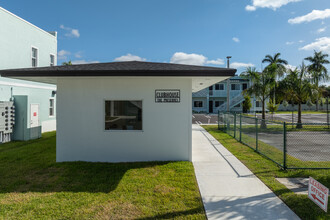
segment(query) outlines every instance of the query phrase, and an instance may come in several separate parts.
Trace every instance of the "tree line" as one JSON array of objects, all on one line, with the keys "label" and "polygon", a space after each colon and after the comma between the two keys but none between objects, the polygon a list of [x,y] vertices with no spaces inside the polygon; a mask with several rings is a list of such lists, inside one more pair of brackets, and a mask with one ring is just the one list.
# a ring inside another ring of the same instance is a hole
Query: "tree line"
[{"label": "tree line", "polygon": [[[274,111],[281,102],[294,104],[298,105],[298,119],[297,128],[302,128],[302,122],[301,118],[302,108],[302,104],[308,102],[315,102],[317,112],[319,109],[319,104],[323,97],[329,94],[325,86],[320,86],[320,83],[328,81],[329,77],[327,69],[325,65],[330,63],[327,57],[329,56],[321,51],[314,51],[313,56],[307,57],[303,60],[302,64],[294,69],[288,68],[288,62],[285,60],[280,58],[281,54],[277,52],[274,56],[266,55],[262,62],[267,64],[263,71],[259,72],[255,67],[248,67],[245,72],[243,72],[241,76],[248,78],[252,82],[252,86],[244,92],[248,95],[254,95],[262,104],[262,119],[265,119],[266,103],[269,110]],[[309,63],[305,65],[304,61]]]}]

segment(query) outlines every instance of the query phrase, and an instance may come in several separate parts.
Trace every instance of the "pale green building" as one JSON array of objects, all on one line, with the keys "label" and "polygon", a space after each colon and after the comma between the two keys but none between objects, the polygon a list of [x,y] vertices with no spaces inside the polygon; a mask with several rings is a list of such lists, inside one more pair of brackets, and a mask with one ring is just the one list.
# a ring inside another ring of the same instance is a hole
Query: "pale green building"
[{"label": "pale green building", "polygon": [[[48,66],[53,66],[57,65],[57,33],[45,31],[12,13],[0,7],[0,69],[29,68]],[[14,131],[12,137],[15,140],[26,140],[39,137],[41,132],[56,130],[56,86],[53,85],[5,78],[0,76],[0,102],[13,100],[16,108]]]}]

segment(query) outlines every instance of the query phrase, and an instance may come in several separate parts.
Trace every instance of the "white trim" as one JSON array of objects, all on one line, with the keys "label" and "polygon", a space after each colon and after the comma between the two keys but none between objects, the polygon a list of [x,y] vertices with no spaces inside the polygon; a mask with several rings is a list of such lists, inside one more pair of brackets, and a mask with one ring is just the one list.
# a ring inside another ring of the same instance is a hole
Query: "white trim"
[{"label": "white trim", "polygon": [[[54,97],[50,97],[49,100],[49,106],[48,110],[49,110],[48,114],[49,118],[55,118],[55,98]],[[52,107],[53,111],[53,115],[50,115],[50,111],[51,107],[50,104],[50,100],[53,100],[53,106]]]},{"label": "white trim", "polygon": [[[31,63],[31,67],[34,68],[39,66],[39,48],[32,45],[31,46],[31,61],[30,59]],[[36,65],[37,66],[32,66],[32,59],[34,58],[33,55],[33,49],[36,49],[37,50]]]},{"label": "white trim", "polygon": [[0,6],[0,10],[2,10],[7,13],[22,21],[35,28],[42,32],[47,34],[53,37],[57,40],[57,38],[55,36],[48,32],[38,27],[27,21],[16,15],[11,12],[10,12],[5,9],[1,7]]},{"label": "white trim", "polygon": [[52,87],[53,86],[49,86],[33,85],[23,83],[11,82],[9,82],[1,81],[1,78],[0,81],[0,85],[11,86],[24,87],[31,88],[44,89],[51,90],[55,90],[57,89],[56,86]]},{"label": "white trim", "polygon": [[[56,62],[55,61],[56,55],[52,53],[50,53],[50,56],[49,59],[52,55],[54,57],[54,61],[53,66],[56,66]],[[50,67],[51,65],[51,58],[50,60]]]}]

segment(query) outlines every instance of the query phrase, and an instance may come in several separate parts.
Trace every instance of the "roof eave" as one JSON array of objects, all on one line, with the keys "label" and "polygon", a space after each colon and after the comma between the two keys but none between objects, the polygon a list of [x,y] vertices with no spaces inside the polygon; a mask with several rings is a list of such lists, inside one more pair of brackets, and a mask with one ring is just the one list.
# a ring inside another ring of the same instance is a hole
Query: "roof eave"
[{"label": "roof eave", "polygon": [[143,77],[155,77],[159,76],[162,77],[166,76],[181,77],[203,77],[207,76],[211,77],[226,76],[230,77],[234,76],[237,70],[229,68],[228,69],[210,70],[163,70],[165,71],[157,70],[86,70],[82,71],[82,70],[77,71],[73,70],[54,70],[52,71],[34,70],[33,69],[24,71],[20,70],[4,70],[0,71],[1,76],[6,77],[90,77],[113,76],[120,76]]}]

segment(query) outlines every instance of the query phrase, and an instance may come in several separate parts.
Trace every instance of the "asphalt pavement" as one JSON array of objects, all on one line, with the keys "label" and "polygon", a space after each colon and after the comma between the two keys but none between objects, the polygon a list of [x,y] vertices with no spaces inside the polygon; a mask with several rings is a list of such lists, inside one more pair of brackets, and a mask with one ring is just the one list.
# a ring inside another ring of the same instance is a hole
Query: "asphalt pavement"
[{"label": "asphalt pavement", "polygon": [[218,122],[218,115],[216,114],[193,114],[192,117],[192,124],[217,124]]},{"label": "asphalt pavement", "polygon": [[[218,122],[218,115],[216,114],[193,114],[192,117],[192,124],[217,124]],[[302,117],[302,123],[327,123],[327,114],[303,114]],[[297,123],[298,118],[297,114],[291,115],[293,114],[277,114],[271,115],[273,114],[267,114],[265,119],[272,120],[276,120],[285,122],[292,123],[292,122]],[[257,118],[261,118],[261,114],[257,114]]]}]

